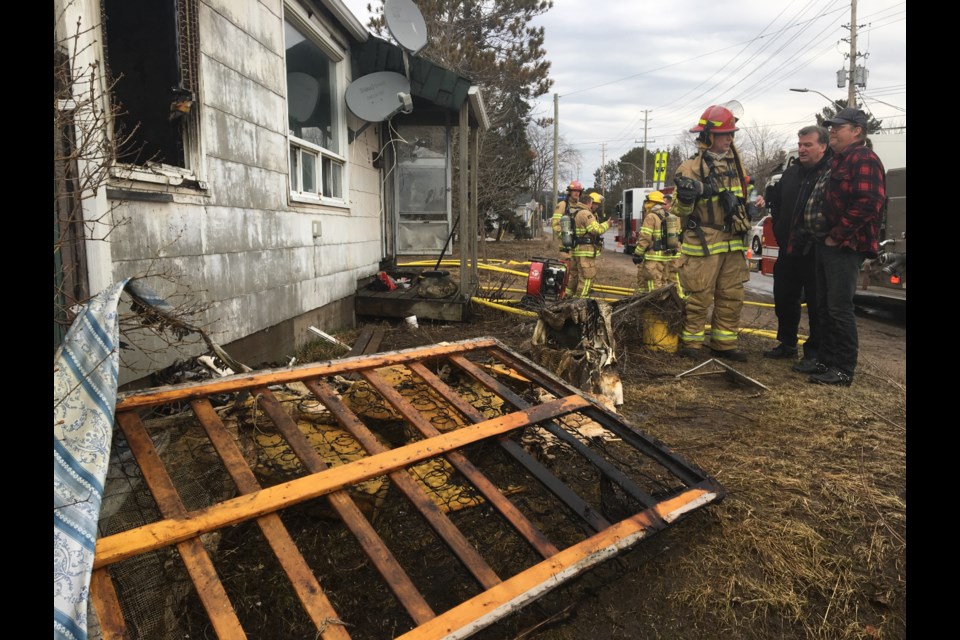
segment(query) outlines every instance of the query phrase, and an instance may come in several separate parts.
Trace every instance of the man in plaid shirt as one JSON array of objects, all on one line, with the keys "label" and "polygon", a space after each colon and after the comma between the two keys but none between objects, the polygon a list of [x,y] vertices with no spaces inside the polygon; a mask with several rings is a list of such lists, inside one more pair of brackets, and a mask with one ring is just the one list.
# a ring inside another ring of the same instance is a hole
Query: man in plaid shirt
[{"label": "man in plaid shirt", "polygon": [[858,334],[853,300],[863,260],[877,256],[879,235],[885,198],[885,170],[878,156],[866,146],[867,116],[861,109],[843,108],[833,118],[824,122],[829,128],[829,142],[834,153],[823,195],[823,240],[816,245],[815,262],[818,303],[822,337],[816,369],[808,379],[819,384],[850,386],[853,378],[858,356]]}]

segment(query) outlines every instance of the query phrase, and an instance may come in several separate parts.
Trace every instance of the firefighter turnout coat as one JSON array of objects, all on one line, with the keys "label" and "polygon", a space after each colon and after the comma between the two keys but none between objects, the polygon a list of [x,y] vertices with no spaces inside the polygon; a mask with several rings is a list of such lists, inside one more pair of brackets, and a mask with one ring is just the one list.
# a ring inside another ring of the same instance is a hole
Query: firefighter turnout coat
[{"label": "firefighter turnout coat", "polygon": [[[718,195],[697,197],[692,203],[684,204],[677,199],[672,211],[680,217],[683,230],[681,252],[684,256],[680,274],[680,283],[686,296],[684,328],[681,337],[684,347],[699,348],[704,344],[708,310],[713,306],[711,322],[710,347],[719,351],[735,349],[744,297],[743,283],[750,278],[745,256],[746,246],[745,232],[734,232],[725,221],[726,215]],[[694,179],[722,190],[729,190],[742,201],[744,190],[733,149],[718,157],[702,148],[697,155],[681,163],[676,175]]]},{"label": "firefighter turnout coat", "polygon": [[572,262],[566,295],[580,297],[588,297],[592,284],[597,272],[596,259],[602,248],[602,234],[610,228],[611,223],[609,219],[601,223],[596,218],[590,208],[586,207],[577,211],[574,222],[575,236],[575,246],[571,249]]},{"label": "firefighter turnout coat", "polygon": [[638,278],[637,293],[651,291],[672,282],[679,283],[678,274],[680,254],[678,250],[667,247],[664,228],[668,213],[660,203],[652,203],[643,220],[638,234],[634,256],[643,260],[638,266]]}]

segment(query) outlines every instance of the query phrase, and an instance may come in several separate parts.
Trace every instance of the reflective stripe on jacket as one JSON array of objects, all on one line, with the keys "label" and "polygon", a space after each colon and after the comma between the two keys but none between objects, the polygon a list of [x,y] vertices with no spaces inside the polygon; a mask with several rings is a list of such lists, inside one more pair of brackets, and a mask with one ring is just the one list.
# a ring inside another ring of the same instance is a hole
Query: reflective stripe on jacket
[{"label": "reflective stripe on jacket", "polygon": [[[745,233],[735,234],[723,230],[725,214],[717,196],[706,198],[699,198],[692,204],[686,205],[676,199],[672,212],[680,217],[683,230],[682,235],[681,253],[693,256],[713,255],[730,251],[747,251]],[[743,195],[743,188],[738,175],[733,151],[728,151],[722,158],[713,161],[714,167],[714,182],[719,188],[732,190],[738,197]],[[702,150],[696,156],[683,162],[677,170],[676,176],[684,176],[706,183],[704,174],[710,171],[703,157],[706,151]],[[690,216],[695,214],[699,219],[703,238],[689,224]],[[706,254],[703,250],[706,243]]]},{"label": "reflective stripe on jacket", "polygon": [[[596,257],[600,250],[600,236],[610,228],[611,221],[608,220],[602,223],[598,222],[596,218],[588,207],[577,212],[575,220],[575,227],[578,244],[573,248],[571,255],[581,257]],[[589,244],[579,244],[589,238],[593,242]]]}]

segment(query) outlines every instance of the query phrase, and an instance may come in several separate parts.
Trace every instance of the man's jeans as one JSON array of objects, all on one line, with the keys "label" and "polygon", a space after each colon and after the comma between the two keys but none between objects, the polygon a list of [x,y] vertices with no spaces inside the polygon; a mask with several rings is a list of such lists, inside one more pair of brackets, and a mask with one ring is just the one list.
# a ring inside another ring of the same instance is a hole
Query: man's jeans
[{"label": "man's jeans", "polygon": [[852,376],[856,368],[858,353],[858,336],[853,298],[859,278],[860,266],[865,256],[859,253],[827,245],[820,241],[816,247],[815,263],[817,283],[817,297],[820,322],[821,341],[819,351],[819,361],[829,367],[835,367]]}]

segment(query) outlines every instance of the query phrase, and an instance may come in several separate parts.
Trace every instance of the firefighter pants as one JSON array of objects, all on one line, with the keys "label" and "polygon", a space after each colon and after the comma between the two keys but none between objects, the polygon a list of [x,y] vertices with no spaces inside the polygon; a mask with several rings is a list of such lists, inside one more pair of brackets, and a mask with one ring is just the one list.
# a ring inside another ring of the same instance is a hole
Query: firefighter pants
[{"label": "firefighter pants", "polygon": [[707,256],[686,256],[680,274],[680,282],[686,295],[684,327],[681,338],[684,347],[700,348],[704,342],[707,314],[712,304],[710,348],[718,351],[731,350],[737,347],[737,335],[744,296],[744,284],[750,277],[744,251],[730,251]]},{"label": "firefighter pants", "polygon": [[643,293],[651,291],[671,283],[677,283],[679,287],[679,257],[666,261],[656,261],[648,258],[638,265],[638,269],[637,288],[635,293]]},{"label": "firefighter pants", "polygon": [[565,297],[577,297],[584,298],[588,297],[592,284],[597,272],[596,258],[585,256],[573,256],[571,259],[571,267]]}]

